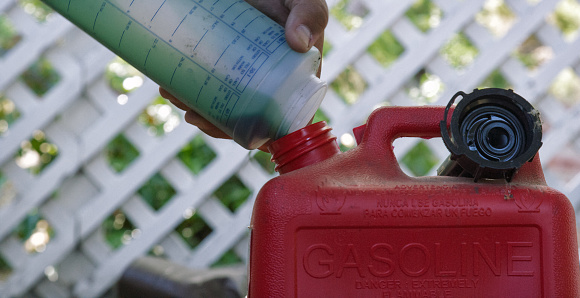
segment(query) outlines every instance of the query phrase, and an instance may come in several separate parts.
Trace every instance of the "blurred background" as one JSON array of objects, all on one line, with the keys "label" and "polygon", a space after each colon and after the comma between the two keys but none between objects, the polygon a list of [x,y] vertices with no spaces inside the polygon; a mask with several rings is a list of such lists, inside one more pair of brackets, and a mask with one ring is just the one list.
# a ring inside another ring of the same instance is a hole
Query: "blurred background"
[{"label": "blurred background", "polygon": [[[135,259],[151,254],[195,269],[244,265],[248,262],[249,224],[254,199],[261,186],[275,175],[268,153],[244,150],[233,142],[209,138],[183,121],[183,114],[158,95],[157,85],[37,0],[0,0],[0,297],[25,297],[116,296],[112,286]],[[540,154],[548,184],[567,195],[576,209],[580,211],[580,2],[575,0],[328,0],[331,18],[326,33],[322,77],[331,87],[315,119],[330,122],[344,152],[356,145],[350,129],[363,123],[373,109],[383,106],[445,105],[454,93],[481,87],[512,88],[541,111],[545,140]],[[395,150],[403,171],[414,176],[432,175],[448,153],[440,138],[428,140],[408,138],[395,141]]]}]

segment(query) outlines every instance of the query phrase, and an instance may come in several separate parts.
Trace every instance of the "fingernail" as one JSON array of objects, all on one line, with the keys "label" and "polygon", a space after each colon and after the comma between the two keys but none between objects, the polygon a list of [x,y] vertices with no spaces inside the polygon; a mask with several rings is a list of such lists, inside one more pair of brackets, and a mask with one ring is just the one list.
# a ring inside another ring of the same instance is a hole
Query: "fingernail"
[{"label": "fingernail", "polygon": [[297,27],[296,30],[298,37],[305,47],[309,49],[311,46],[311,42],[312,36],[311,32],[308,27],[305,26],[305,25],[301,25]]}]

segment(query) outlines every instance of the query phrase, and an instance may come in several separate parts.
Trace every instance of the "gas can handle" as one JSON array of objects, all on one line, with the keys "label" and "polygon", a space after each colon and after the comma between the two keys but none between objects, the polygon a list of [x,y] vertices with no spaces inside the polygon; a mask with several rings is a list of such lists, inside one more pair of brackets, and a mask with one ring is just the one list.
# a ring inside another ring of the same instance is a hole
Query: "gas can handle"
[{"label": "gas can handle", "polygon": [[441,136],[440,127],[440,122],[443,118],[445,111],[445,107],[439,106],[424,106],[420,107],[386,107],[375,110],[369,117],[361,142],[359,146],[369,156],[382,157],[387,167],[395,169],[402,174],[393,151],[393,142],[396,138],[403,137],[409,137],[432,138]]},{"label": "gas can handle", "polygon": [[386,107],[375,110],[369,117],[361,143],[386,152],[392,152],[392,143],[396,138],[405,137],[417,137],[426,138],[441,137],[440,122],[443,118],[445,111],[445,107],[441,106],[424,106],[420,107]]}]

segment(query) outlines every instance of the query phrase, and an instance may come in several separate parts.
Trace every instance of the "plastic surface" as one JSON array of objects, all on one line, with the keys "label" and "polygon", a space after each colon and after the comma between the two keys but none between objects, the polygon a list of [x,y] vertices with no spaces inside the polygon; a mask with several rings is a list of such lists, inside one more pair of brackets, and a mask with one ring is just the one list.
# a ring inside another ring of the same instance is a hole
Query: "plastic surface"
[{"label": "plastic surface", "polygon": [[242,0],[168,0],[145,1],[123,0],[72,0],[68,1],[42,0],[97,40],[220,128],[241,145],[249,149],[257,148],[268,140],[278,138],[307,124],[314,114],[326,91],[326,85],[315,76],[320,62],[320,53],[314,48],[304,54],[292,51],[287,44],[282,27]]},{"label": "plastic surface", "polygon": [[336,141],[337,137],[329,133],[332,129],[323,121],[309,125],[282,138],[270,144],[268,148],[272,156],[272,160],[276,165],[275,170],[281,174],[283,174],[320,162],[340,153],[340,149]]},{"label": "plastic surface", "polygon": [[574,211],[568,199],[546,185],[538,156],[521,168],[510,183],[500,181],[475,183],[469,178],[445,177],[409,177],[400,170],[392,149],[392,139],[399,137],[440,137],[439,123],[444,112],[444,107],[387,107],[375,111],[370,117],[358,147],[320,162],[274,178],[263,187],[256,199],[251,224],[250,297],[579,297],[579,268]]}]

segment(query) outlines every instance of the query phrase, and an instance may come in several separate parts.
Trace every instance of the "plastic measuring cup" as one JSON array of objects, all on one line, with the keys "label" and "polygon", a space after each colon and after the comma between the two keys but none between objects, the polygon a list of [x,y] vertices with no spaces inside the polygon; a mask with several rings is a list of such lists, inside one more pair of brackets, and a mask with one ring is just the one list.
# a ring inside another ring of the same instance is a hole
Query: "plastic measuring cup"
[{"label": "plastic measuring cup", "polygon": [[324,96],[327,86],[315,76],[320,63],[320,53],[314,48],[304,54],[293,51],[287,45],[282,27],[242,0],[103,0],[42,0],[48,5],[79,27],[221,129],[246,149],[255,149],[270,139],[277,139],[306,125],[314,114]]}]

